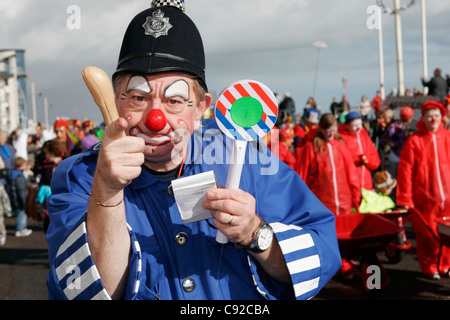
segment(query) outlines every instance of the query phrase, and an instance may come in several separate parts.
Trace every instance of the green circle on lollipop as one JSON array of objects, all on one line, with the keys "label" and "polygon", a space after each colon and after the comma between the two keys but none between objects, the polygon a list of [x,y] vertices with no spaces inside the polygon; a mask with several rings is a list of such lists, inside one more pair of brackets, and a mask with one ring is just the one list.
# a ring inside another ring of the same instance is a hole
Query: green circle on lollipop
[{"label": "green circle on lollipop", "polygon": [[256,99],[252,97],[241,97],[233,103],[230,110],[231,118],[235,124],[241,127],[251,127],[258,123],[261,119],[263,114],[263,108],[260,102]]}]

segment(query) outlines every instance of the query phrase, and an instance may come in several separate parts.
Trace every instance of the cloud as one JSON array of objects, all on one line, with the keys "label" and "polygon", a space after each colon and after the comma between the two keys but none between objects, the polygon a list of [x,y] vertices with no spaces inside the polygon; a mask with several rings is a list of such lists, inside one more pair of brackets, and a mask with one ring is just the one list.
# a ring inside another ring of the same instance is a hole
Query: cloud
[{"label": "cloud", "polygon": [[[350,103],[355,106],[362,95],[373,96],[379,86],[378,47],[377,31],[366,28],[367,6],[376,4],[375,0],[358,1],[308,0],[186,0],[186,12],[196,23],[203,37],[207,59],[207,76],[208,86],[217,93],[236,80],[253,78],[264,83],[278,93],[289,91],[296,102],[298,112],[302,109],[308,97],[312,94],[318,53],[312,42],[320,40],[328,43],[328,48],[321,50],[317,77],[316,98],[323,109],[327,110],[333,96],[340,98],[346,91],[341,82],[344,76],[348,78],[348,91]],[[130,20],[139,12],[146,8],[150,2],[138,0],[131,1],[43,0],[39,1],[16,0],[0,3],[2,16],[0,48],[17,48],[26,50],[26,66],[29,83],[34,82],[38,91],[47,96],[51,105],[50,122],[58,116],[82,118],[87,117],[97,121],[101,121],[101,116],[81,78],[81,70],[87,65],[96,65],[110,74],[114,72],[124,32]],[[438,66],[446,73],[450,73],[449,49],[450,37],[446,15],[450,10],[450,1],[427,0],[427,10],[429,74]],[[410,87],[421,87],[422,64],[420,10],[420,1],[401,14],[405,71],[405,86]],[[392,14],[382,14],[383,28],[386,90],[397,86],[394,21]],[[69,29],[66,24],[70,14],[66,9],[72,5],[77,5],[81,12],[80,29]],[[384,1],[387,6],[392,6],[392,1]],[[42,99],[38,99],[38,103],[42,111]]]}]

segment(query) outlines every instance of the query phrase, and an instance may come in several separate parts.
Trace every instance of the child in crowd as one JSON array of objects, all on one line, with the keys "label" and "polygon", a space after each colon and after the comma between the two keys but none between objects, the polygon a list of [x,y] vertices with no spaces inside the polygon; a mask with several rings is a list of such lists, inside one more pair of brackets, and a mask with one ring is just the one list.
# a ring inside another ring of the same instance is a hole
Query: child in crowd
[{"label": "child in crowd", "polygon": [[40,188],[36,199],[38,208],[44,221],[44,229],[45,233],[49,224],[49,219],[47,211],[47,199],[51,194],[50,186],[53,173],[59,163],[70,155],[67,146],[65,142],[56,138],[57,139],[50,140],[44,143],[42,153],[43,151],[44,158],[40,160],[36,170],[36,177]]},{"label": "child in crowd", "polygon": [[27,161],[21,157],[17,157],[15,160],[15,168],[8,171],[8,181],[11,189],[10,198],[13,214],[16,218],[16,228],[15,237],[24,237],[29,236],[32,232],[32,230],[27,228],[27,216],[25,212],[25,207],[27,191],[27,187],[28,181],[24,176],[23,172],[26,167]]}]

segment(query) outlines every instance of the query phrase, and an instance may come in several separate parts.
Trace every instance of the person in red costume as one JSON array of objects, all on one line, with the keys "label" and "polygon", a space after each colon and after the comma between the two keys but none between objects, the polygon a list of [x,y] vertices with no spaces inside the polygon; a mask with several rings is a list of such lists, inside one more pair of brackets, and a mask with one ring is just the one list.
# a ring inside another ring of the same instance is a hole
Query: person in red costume
[{"label": "person in red costume", "polygon": [[381,97],[381,91],[378,90],[376,93],[376,96],[372,99],[371,104],[372,107],[376,114],[382,110],[382,102],[383,104]]},{"label": "person in red costume", "polygon": [[336,215],[349,214],[352,212],[352,208],[358,208],[361,200],[360,184],[357,177],[356,169],[347,146],[340,136],[337,129],[337,120],[330,112],[323,115],[320,119],[316,136],[299,149],[299,155],[296,159],[295,170],[306,183],[311,190],[321,201],[326,207]]},{"label": "person in red costume", "polygon": [[[295,146],[296,149],[302,147],[307,141],[312,140],[315,136],[317,132],[320,115],[320,111],[313,108],[309,108],[304,111],[305,113],[303,121],[303,127],[299,123],[300,128],[295,131],[298,137],[301,137],[301,139],[297,139]],[[303,132],[300,130],[303,129]]]},{"label": "person in red costume", "polygon": [[360,183],[362,188],[369,190],[373,190],[373,183],[371,171],[377,169],[380,165],[380,157],[373,142],[366,131],[363,127],[362,119],[359,113],[354,110],[346,115],[345,120],[345,124],[339,126],[339,132],[342,138],[347,144],[354,162]]},{"label": "person in red costume", "polygon": [[294,141],[295,134],[294,133],[294,129],[290,126],[288,125],[284,125],[279,132],[279,159],[286,163],[287,165],[293,169],[294,169],[295,164],[296,160],[294,155],[290,149]]},{"label": "person in red costume", "polygon": [[[334,115],[330,113],[326,113],[321,116],[315,137],[306,141],[304,145],[296,150],[296,161],[295,170],[305,182],[310,189],[328,209],[336,215],[352,214],[352,207],[358,210],[361,199],[360,184],[357,177],[356,168],[351,158],[349,149],[338,133],[338,124]],[[342,257],[342,266],[338,272],[351,280],[352,275],[352,266],[350,262]]]},{"label": "person in red costume", "polygon": [[440,242],[436,239],[437,231],[437,225],[435,218],[450,215],[450,132],[442,128],[442,117],[447,113],[443,105],[435,101],[426,101],[421,108],[421,118],[417,123],[417,131],[407,139],[401,152],[398,168],[396,200],[399,206],[417,209],[418,213],[411,216],[411,220],[417,242],[416,248],[421,269],[424,274],[434,279],[438,279],[442,276],[448,276],[450,267],[450,248],[443,246],[440,252]]}]

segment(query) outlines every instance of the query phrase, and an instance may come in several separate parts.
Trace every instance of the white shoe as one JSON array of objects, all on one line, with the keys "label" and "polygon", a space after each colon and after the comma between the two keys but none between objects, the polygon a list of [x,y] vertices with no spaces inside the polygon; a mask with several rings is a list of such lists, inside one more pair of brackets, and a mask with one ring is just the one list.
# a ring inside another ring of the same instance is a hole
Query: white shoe
[{"label": "white shoe", "polygon": [[32,230],[26,228],[20,231],[16,231],[15,233],[15,237],[24,237],[29,236],[32,232]]},{"label": "white shoe", "polygon": [[6,242],[6,237],[4,236],[2,237],[0,237],[0,246],[3,246]]}]

